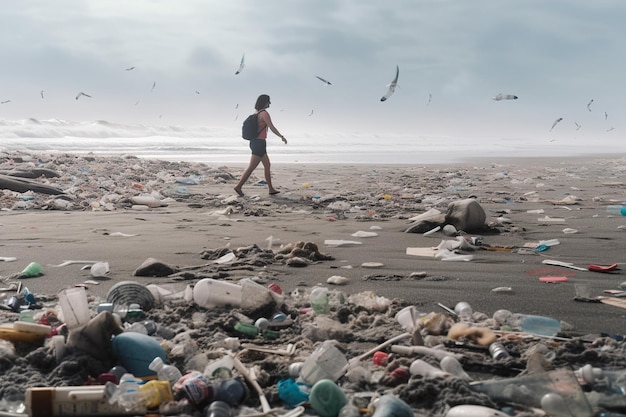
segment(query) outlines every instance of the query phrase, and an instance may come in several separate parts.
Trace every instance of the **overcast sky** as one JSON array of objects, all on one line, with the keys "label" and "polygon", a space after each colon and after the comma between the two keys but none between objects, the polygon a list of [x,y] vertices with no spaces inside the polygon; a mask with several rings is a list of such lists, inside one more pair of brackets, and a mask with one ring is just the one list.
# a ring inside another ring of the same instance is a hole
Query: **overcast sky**
[{"label": "overcast sky", "polygon": [[[3,2],[0,14],[0,63],[0,121],[31,118],[171,125],[239,126],[262,92],[272,96],[271,117],[287,137],[298,132],[365,132],[383,136],[388,133],[414,133],[418,135],[464,135],[472,137],[581,136],[614,135],[617,140],[626,130],[625,78],[626,74],[626,2],[620,0],[358,0],[24,0]],[[398,89],[386,102],[380,102],[399,65]],[[518,100],[492,101],[498,93],[518,95]],[[244,53],[246,65],[241,74],[235,75]],[[562,116],[563,120],[550,132],[553,122]],[[74,99],[80,91],[93,96]],[[330,81],[332,85],[323,84],[315,75]]]}]

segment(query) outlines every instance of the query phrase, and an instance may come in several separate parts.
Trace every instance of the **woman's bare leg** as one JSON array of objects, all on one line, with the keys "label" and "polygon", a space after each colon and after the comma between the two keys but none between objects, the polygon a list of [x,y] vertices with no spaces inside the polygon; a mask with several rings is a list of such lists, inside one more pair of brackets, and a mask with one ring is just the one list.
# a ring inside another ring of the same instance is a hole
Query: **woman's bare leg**
[{"label": "woman's bare leg", "polygon": [[248,166],[243,173],[241,178],[238,184],[234,188],[237,193],[241,195],[241,190],[243,185],[244,185],[258,165],[262,160],[262,158],[256,155],[252,155]]},{"label": "woman's bare leg", "polygon": [[267,154],[265,154],[261,159],[264,168],[265,180],[268,186],[270,194],[274,194],[278,192],[275,190],[272,184],[271,176],[271,172],[270,168],[271,164],[269,158]]}]

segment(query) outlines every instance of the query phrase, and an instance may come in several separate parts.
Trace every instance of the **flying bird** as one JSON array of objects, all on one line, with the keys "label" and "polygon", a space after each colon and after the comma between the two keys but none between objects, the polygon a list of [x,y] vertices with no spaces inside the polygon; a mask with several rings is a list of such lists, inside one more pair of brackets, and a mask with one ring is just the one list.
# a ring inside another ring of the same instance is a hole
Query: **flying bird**
[{"label": "flying bird", "polygon": [[235,72],[235,76],[236,75],[240,74],[245,66],[245,52],[242,56],[238,70]]},{"label": "flying bird", "polygon": [[556,119],[552,125],[552,128],[551,126],[550,131],[552,131],[555,126],[564,119],[561,117],[557,119]]},{"label": "flying bird", "polygon": [[151,93],[153,91],[156,85],[156,81],[154,81],[152,86],[151,89]]},{"label": "flying bird", "polygon": [[495,96],[491,98],[496,101],[507,100],[514,100],[518,99],[518,96],[509,94],[504,94],[500,93]]},{"label": "flying bird", "polygon": [[44,90],[41,90],[40,93],[42,99],[44,99]]},{"label": "flying bird", "polygon": [[609,132],[615,129],[613,126],[608,129],[607,128],[607,132]]},{"label": "flying bird", "polygon": [[12,101],[10,100],[4,100],[6,101],[1,101],[0,104],[4,104],[9,103]]},{"label": "flying bird", "polygon": [[578,130],[582,127],[581,126],[579,123],[575,122],[574,122],[576,126],[576,130]]},{"label": "flying bird", "polygon": [[324,83],[328,85],[332,85],[331,82],[328,81],[321,77],[316,75],[315,77]]},{"label": "flying bird", "polygon": [[388,90],[386,94],[382,97],[381,97],[380,101],[384,102],[385,101],[394,93],[397,86],[397,83],[399,75],[399,67],[397,64],[396,69],[396,74],[393,80],[388,86]]},{"label": "flying bird", "polygon": [[605,120],[609,119],[608,118],[608,116],[607,112],[604,112]]},{"label": "flying bird", "polygon": [[309,115],[310,116],[312,116],[314,112],[314,110],[312,109]]},{"label": "flying bird", "polygon": [[124,69],[127,71],[131,71],[135,69],[135,66],[131,66],[131,67]]},{"label": "flying bird", "polygon": [[235,107],[235,109],[238,109],[239,105],[238,102]]},{"label": "flying bird", "polygon": [[432,95],[433,94],[429,93],[428,98],[426,105],[428,106],[431,103],[432,99]]},{"label": "flying bird", "polygon": [[77,100],[82,96],[84,96],[89,98],[93,97],[83,92],[79,92],[75,98]]},{"label": "flying bird", "polygon": [[590,107],[591,105],[594,101],[594,99],[592,99],[588,102],[587,107],[588,111],[591,112],[591,108]]},{"label": "flying bird", "polygon": [[199,95],[200,93],[197,89],[195,92],[196,95]]}]

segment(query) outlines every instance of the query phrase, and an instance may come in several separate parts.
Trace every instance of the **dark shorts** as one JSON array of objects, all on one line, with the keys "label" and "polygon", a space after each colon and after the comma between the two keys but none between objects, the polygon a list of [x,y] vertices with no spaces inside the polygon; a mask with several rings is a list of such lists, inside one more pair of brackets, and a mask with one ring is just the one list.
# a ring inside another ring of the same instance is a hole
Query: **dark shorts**
[{"label": "dark shorts", "polygon": [[266,140],[262,139],[251,139],[249,145],[253,155],[257,156],[262,157],[266,154]]}]

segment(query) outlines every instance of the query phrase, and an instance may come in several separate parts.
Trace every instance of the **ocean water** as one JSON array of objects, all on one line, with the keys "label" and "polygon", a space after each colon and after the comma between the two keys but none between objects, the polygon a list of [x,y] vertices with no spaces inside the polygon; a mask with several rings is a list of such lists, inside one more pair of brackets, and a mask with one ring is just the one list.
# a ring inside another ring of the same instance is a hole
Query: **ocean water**
[{"label": "ocean water", "polygon": [[[287,146],[270,133],[267,151],[273,163],[415,164],[453,163],[476,158],[492,158],[496,163],[498,158],[521,157],[569,157],[599,154],[626,154],[626,142],[617,136],[598,138],[536,138],[458,137],[336,132],[330,133],[303,133],[289,135]],[[120,156],[125,155],[174,161],[186,161],[212,163],[248,163],[250,155],[248,142],[242,139],[240,129],[200,126],[149,126],[138,124],[121,124],[105,121],[84,122],[27,119],[15,121],[0,121],[0,151],[6,152],[13,151],[91,154],[103,156],[109,155]]]}]

